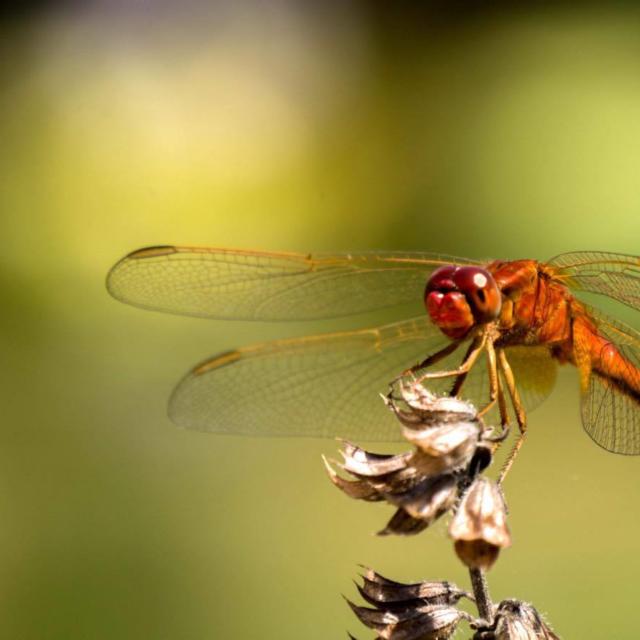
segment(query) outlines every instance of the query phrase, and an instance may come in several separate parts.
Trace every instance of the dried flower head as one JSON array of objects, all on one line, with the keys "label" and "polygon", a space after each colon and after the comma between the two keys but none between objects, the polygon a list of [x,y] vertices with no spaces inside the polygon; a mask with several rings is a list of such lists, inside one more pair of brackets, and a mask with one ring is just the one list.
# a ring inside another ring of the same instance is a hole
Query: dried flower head
[{"label": "dried flower head", "polygon": [[361,596],[371,607],[359,606],[346,600],[362,624],[375,631],[377,640],[445,640],[453,636],[461,621],[466,621],[476,631],[472,640],[560,640],[531,604],[512,599],[504,600],[494,608],[495,613],[491,622],[475,618],[456,607],[462,598],[474,599],[471,595],[449,582],[428,581],[410,584],[403,584],[384,577],[372,570],[365,568],[362,586],[356,585]]},{"label": "dried flower head", "polygon": [[411,428],[469,421],[475,421],[477,417],[477,411],[471,403],[452,396],[438,396],[419,383],[410,384],[402,380],[398,386],[393,386],[385,399],[386,403],[404,425]]},{"label": "dried flower head", "polygon": [[494,482],[484,477],[477,477],[464,495],[450,524],[449,533],[454,540],[456,553],[467,567],[486,570],[493,565],[501,549],[508,547],[511,543],[510,533],[506,521],[506,507],[500,490]]},{"label": "dried flower head", "polygon": [[363,578],[363,587],[357,586],[361,595],[373,608],[359,606],[347,601],[356,615],[363,624],[377,633],[377,637],[387,640],[445,640],[454,634],[458,625],[461,620],[473,620],[468,614],[455,608],[455,604],[463,597],[469,595],[451,583],[445,582],[426,582],[411,584],[403,584],[387,579],[368,568]]},{"label": "dried flower head", "polygon": [[386,501],[398,509],[381,533],[406,535],[418,533],[455,506],[461,495],[476,475],[491,462],[491,450],[495,441],[472,405],[457,398],[436,396],[420,385],[401,385],[399,392],[392,391],[385,400],[401,423],[403,436],[415,446],[414,450],[395,455],[384,455],[368,452],[348,442],[344,442],[342,451],[343,463],[335,465],[353,476],[353,480],[345,479],[325,460],[330,478],[335,485],[352,498],[370,501]]},{"label": "dried flower head", "polygon": [[471,598],[471,595],[454,584],[446,581],[428,581],[406,584],[391,580],[364,566],[364,572],[361,576],[364,585],[357,587],[362,597],[369,603],[377,607],[383,605],[389,608],[406,608],[416,604],[423,604],[454,605],[463,597]]},{"label": "dried flower head", "polygon": [[494,622],[490,629],[480,630],[474,635],[474,640],[561,640],[558,636],[552,631],[535,608],[530,604],[512,599],[508,599],[501,602],[497,608]]}]

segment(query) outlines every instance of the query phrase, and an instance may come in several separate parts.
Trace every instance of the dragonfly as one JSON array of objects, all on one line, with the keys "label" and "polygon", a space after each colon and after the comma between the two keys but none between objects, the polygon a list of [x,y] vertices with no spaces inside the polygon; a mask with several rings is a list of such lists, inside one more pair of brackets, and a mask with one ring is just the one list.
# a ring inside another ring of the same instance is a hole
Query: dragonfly
[{"label": "dragonfly", "polygon": [[[116,299],[146,309],[207,318],[274,322],[319,320],[388,309],[397,311],[398,320],[387,325],[262,342],[217,354],[194,367],[177,385],[169,401],[169,417],[179,426],[218,433],[263,436],[343,437],[371,441],[393,441],[402,439],[390,413],[383,408],[376,392],[386,392],[390,381],[412,377],[437,392],[459,395],[483,405],[482,413],[498,412],[503,428],[514,415],[521,432],[513,451],[520,448],[527,428],[526,413],[540,404],[553,389],[558,364],[574,365],[579,374],[582,424],[588,435],[604,449],[619,454],[640,455],[640,333],[587,304],[584,294],[598,294],[640,311],[640,256],[599,252],[569,252],[548,260],[479,261],[430,253],[378,252],[323,254],[288,253],[204,247],[158,246],[138,249],[118,261],[107,276],[107,289]],[[485,367],[478,362],[484,353]]]}]

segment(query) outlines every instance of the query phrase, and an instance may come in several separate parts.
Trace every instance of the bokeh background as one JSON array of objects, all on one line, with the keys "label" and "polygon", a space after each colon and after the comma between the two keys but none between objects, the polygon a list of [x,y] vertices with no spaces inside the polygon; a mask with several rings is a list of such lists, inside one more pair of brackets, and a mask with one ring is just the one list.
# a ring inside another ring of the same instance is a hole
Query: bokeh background
[{"label": "bokeh background", "polygon": [[[0,29],[0,313],[2,437],[0,449],[0,637],[21,640],[288,638],[366,637],[339,594],[356,595],[351,581],[362,562],[396,579],[440,578],[467,584],[442,525],[413,539],[381,539],[372,535],[391,514],[387,507],[353,503],[333,489],[324,474],[319,454],[336,452],[333,441],[241,439],[178,430],[166,418],[166,401],[174,384],[189,367],[206,356],[251,341],[334,328],[329,324],[264,325],[205,321],[144,312],[113,301],[103,288],[106,271],[124,253],[144,245],[174,243],[301,251],[383,249],[427,250],[475,257],[548,258],[566,250],[587,249],[640,253],[640,11],[633,3],[571,4],[534,8],[507,3],[489,9],[448,3],[266,2],[244,1],[227,3],[115,2],[40,4],[3,13]],[[585,437],[579,421],[576,375],[566,370],[553,396],[531,416],[530,438],[507,483],[514,543],[490,574],[493,596],[531,599],[566,638],[636,638],[640,535],[640,460],[606,454]]]}]

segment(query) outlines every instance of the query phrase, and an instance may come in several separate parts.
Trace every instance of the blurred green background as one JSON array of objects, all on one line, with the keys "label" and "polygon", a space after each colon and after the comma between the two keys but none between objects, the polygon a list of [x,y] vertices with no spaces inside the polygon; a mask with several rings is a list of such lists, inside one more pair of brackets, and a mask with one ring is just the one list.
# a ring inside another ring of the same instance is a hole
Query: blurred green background
[{"label": "blurred green background", "polygon": [[[332,441],[234,439],[178,430],[166,419],[166,401],[174,384],[189,367],[206,356],[251,341],[310,332],[326,327],[215,322],[147,313],[110,300],[104,288],[105,272],[125,252],[149,244],[175,243],[285,250],[411,249],[493,258],[549,258],[562,251],[597,249],[639,254],[640,210],[640,10],[633,4],[572,4],[528,10],[505,3],[490,10],[437,4],[256,2],[220,4],[150,3],[42,4],[4,15],[0,29],[0,234],[2,442],[0,454],[0,637],[15,640],[69,639],[341,638],[347,630],[367,638],[339,595],[356,596],[351,580],[363,562],[396,579],[439,578],[467,584],[442,525],[413,539],[381,539],[371,535],[391,516],[390,508],[350,502],[329,484],[319,454],[336,452]],[[530,438],[507,483],[514,543],[489,575],[493,596],[530,599],[566,638],[635,638],[640,557],[640,460],[606,454],[581,431],[575,372],[566,369],[553,396],[531,418]]]}]

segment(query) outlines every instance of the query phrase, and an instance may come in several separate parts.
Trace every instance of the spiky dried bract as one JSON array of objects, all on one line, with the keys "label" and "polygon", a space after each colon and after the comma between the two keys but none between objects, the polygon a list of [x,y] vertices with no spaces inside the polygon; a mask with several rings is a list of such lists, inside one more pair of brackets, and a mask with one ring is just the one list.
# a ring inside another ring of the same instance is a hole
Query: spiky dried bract
[{"label": "spiky dried bract", "polygon": [[410,516],[415,519],[430,523],[447,511],[454,505],[458,494],[458,480],[454,473],[432,477],[426,477],[407,490],[385,495],[386,500],[391,504],[400,508]]},{"label": "spiky dried bract", "polygon": [[477,420],[477,411],[473,405],[456,397],[446,396],[438,396],[434,394],[421,384],[408,384],[402,381],[397,388],[392,388],[385,400],[387,404],[399,419],[401,423],[408,427],[437,425]]},{"label": "spiky dried bract", "polygon": [[392,473],[406,468],[412,456],[412,452],[407,452],[398,455],[376,454],[368,452],[354,445],[347,441],[344,441],[342,453],[344,460],[344,469],[352,474],[370,477],[377,477]]},{"label": "spiky dried bract", "polygon": [[468,465],[478,445],[480,432],[478,425],[473,423],[459,423],[423,428],[418,430],[403,428],[403,436],[418,448],[411,460],[413,464],[421,473],[433,475],[449,470],[459,469]]},{"label": "spiky dried bract", "polygon": [[454,605],[463,597],[471,597],[469,593],[465,592],[454,584],[446,581],[429,581],[407,584],[400,583],[387,578],[366,567],[362,577],[363,582],[362,586],[357,585],[359,592],[368,603],[377,607],[383,605],[388,609],[405,609],[415,605],[422,604]]},{"label": "spiky dried bract", "polygon": [[451,638],[461,620],[473,620],[468,614],[455,608],[455,603],[464,596],[470,596],[449,582],[428,582],[409,584],[403,584],[388,579],[367,568],[362,587],[358,586],[358,590],[365,600],[375,608],[358,606],[347,600],[351,608],[362,623],[377,633],[377,637],[386,640],[444,640]]},{"label": "spiky dried bract", "polygon": [[561,640],[558,636],[552,631],[535,608],[530,604],[516,600],[509,599],[501,602],[497,607],[495,619],[492,629],[478,632],[473,638],[477,640]]},{"label": "spiky dried bract", "polygon": [[407,440],[415,445],[415,449],[395,455],[384,455],[368,452],[348,442],[344,442],[342,451],[343,463],[336,465],[355,479],[342,478],[325,459],[331,481],[350,497],[370,501],[384,500],[398,508],[380,534],[412,535],[420,532],[453,507],[476,475],[491,462],[491,443],[487,432],[473,405],[456,398],[435,396],[419,385],[401,386],[399,395],[390,394],[386,399],[387,404],[403,424],[402,431]]},{"label": "spiky dried bract", "polygon": [[464,613],[455,608],[441,605],[425,605],[410,609],[406,611],[393,612],[357,606],[349,601],[349,604],[356,615],[363,624],[377,633],[378,637],[387,640],[445,640],[453,635],[459,622],[465,617]]},{"label": "spiky dried bract", "polygon": [[511,538],[506,519],[506,507],[501,493],[496,483],[484,477],[477,477],[463,497],[450,524],[449,533],[454,540],[456,553],[463,563],[470,568],[487,570],[492,566],[497,558],[501,549],[511,546]]}]

